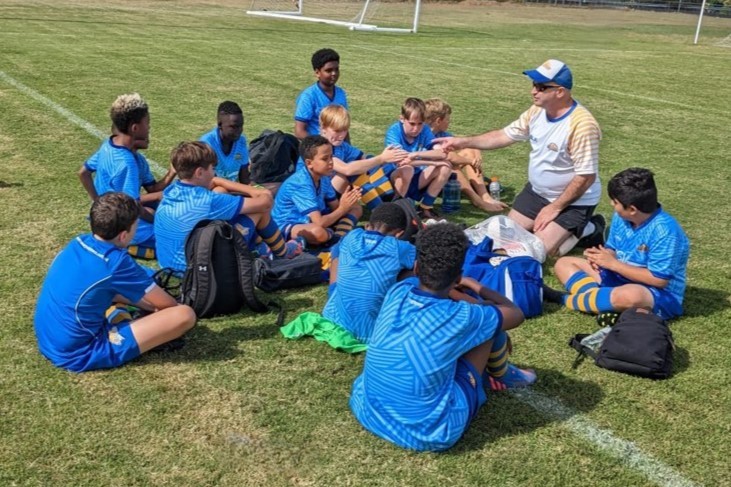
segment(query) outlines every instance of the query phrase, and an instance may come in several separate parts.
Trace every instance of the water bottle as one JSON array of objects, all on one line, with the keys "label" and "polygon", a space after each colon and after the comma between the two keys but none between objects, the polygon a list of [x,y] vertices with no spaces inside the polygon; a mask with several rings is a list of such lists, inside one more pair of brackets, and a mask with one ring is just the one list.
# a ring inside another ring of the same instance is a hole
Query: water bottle
[{"label": "water bottle", "polygon": [[491,198],[496,201],[500,201],[500,197],[501,187],[498,176],[492,176],[490,184],[489,182],[488,190]]},{"label": "water bottle", "polygon": [[453,213],[459,211],[461,206],[461,190],[459,182],[455,173],[452,173],[449,178],[442,191],[442,211],[445,213]]},{"label": "water bottle", "polygon": [[581,345],[594,351],[597,354],[604,340],[611,330],[612,329],[609,325],[592,334],[587,336],[580,341]]}]

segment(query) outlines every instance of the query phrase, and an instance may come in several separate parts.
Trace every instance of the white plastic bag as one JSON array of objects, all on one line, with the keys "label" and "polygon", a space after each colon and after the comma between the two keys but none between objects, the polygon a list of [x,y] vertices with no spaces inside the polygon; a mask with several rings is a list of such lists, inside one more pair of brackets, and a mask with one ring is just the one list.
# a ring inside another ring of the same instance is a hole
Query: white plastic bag
[{"label": "white plastic bag", "polygon": [[542,263],[546,260],[546,250],[540,239],[520,226],[514,221],[503,215],[498,215],[489,218],[467,229],[465,233],[473,244],[478,244],[488,235],[493,241],[493,250],[502,249],[510,256],[530,256]]}]

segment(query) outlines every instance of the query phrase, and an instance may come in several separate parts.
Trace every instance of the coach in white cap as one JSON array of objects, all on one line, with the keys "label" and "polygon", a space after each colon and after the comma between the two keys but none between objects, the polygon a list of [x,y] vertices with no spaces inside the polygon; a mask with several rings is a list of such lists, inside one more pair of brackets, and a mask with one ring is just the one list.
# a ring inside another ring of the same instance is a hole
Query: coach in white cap
[{"label": "coach in white cap", "polygon": [[516,198],[508,216],[540,238],[550,255],[564,255],[583,237],[588,245],[603,243],[602,236],[605,225],[602,216],[591,217],[600,199],[601,187],[598,173],[600,130],[598,123],[587,109],[571,97],[573,83],[571,71],[563,62],[551,59],[535,69],[523,71],[533,82],[532,92],[533,105],[516,120],[505,128],[470,137],[450,137],[434,140],[447,151],[469,148],[488,150],[506,147],[518,141],[530,141],[532,149],[529,156],[528,183]]}]

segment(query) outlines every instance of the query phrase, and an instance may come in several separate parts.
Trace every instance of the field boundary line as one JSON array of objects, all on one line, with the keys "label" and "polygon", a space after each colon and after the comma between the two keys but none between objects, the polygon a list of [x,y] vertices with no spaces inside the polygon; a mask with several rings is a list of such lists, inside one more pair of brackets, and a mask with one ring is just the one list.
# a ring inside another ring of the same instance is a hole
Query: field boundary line
[{"label": "field boundary line", "polygon": [[[14,87],[19,91],[44,105],[74,124],[81,128],[89,134],[104,141],[110,134],[103,131],[47,97],[17,80],[0,69],[0,79]],[[158,175],[163,175],[166,171],[162,166],[153,160],[146,157],[151,169]]]},{"label": "field boundary line", "polygon": [[511,391],[512,395],[545,416],[560,422],[576,435],[588,441],[619,460],[627,466],[644,474],[646,478],[657,485],[665,487],[697,487],[698,485],[687,479],[674,469],[644,452],[632,442],[614,436],[612,432],[601,428],[577,411],[565,406],[557,400],[535,391],[528,389],[516,389]]},{"label": "field boundary line", "polygon": [[[511,72],[484,67],[478,66],[474,66],[467,64],[447,61],[430,57],[417,56],[386,50],[373,48],[362,45],[353,45],[349,47],[385,54],[389,54],[419,60],[463,68],[473,69],[512,76],[525,77],[522,73]],[[694,111],[698,110],[698,106],[658,98],[601,88],[581,84],[581,88],[613,94],[659,103],[680,107]],[[724,117],[728,114],[723,114]]]}]

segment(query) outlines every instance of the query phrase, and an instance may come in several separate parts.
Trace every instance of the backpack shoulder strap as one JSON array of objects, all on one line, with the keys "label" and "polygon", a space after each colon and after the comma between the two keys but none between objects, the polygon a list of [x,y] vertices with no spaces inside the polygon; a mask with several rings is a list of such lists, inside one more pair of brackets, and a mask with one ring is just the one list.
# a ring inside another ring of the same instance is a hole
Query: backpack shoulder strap
[{"label": "backpack shoulder strap", "polygon": [[577,368],[579,364],[583,361],[586,356],[588,356],[595,360],[596,360],[597,354],[592,350],[588,348],[581,345],[581,341],[590,334],[577,334],[570,339],[568,345],[576,350],[577,350],[578,354],[573,363],[572,366],[573,369]]},{"label": "backpack shoulder strap", "polygon": [[182,302],[193,307],[197,315],[201,316],[207,312],[216,296],[216,283],[212,261],[212,255],[216,234],[221,231],[221,227],[228,223],[220,221],[203,220],[196,225],[187,238],[185,247],[187,266],[184,278],[183,289],[186,293],[182,297]]},{"label": "backpack shoulder strap", "polygon": [[240,289],[246,306],[256,312],[262,313],[269,311],[270,307],[279,309],[276,325],[281,328],[284,318],[284,310],[282,306],[272,301],[266,304],[259,300],[254,291],[254,258],[251,253],[246,249],[246,245],[240,233],[234,230],[234,242],[236,258],[237,263]]}]

